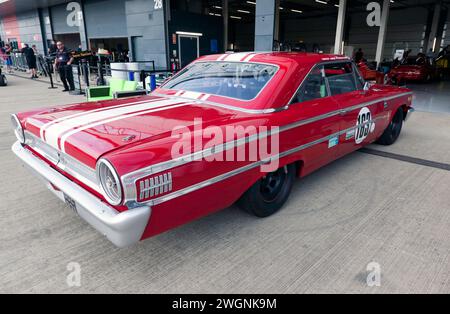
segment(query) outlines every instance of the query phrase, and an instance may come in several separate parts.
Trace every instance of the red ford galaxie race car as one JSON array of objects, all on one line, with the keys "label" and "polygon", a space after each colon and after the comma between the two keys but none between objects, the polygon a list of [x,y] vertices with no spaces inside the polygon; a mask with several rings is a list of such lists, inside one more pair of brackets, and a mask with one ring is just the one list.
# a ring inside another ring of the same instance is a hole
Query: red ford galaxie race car
[{"label": "red ford galaxie race car", "polygon": [[117,246],[123,247],[237,203],[245,210],[259,217],[269,216],[281,208],[289,196],[295,177],[302,177],[340,157],[374,141],[388,145],[398,138],[404,120],[410,115],[412,94],[408,89],[391,86],[365,84],[354,64],[346,57],[333,55],[282,52],[278,53],[244,53],[212,55],[199,58],[147,97],[79,104],[35,110],[12,115],[12,121],[18,141],[13,145],[13,152],[41,178],[56,195]]}]

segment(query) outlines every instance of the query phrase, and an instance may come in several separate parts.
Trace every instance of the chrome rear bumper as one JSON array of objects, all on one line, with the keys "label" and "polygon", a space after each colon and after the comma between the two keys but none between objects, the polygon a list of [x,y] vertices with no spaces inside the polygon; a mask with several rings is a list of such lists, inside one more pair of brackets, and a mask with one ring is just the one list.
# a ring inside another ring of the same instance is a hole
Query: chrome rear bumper
[{"label": "chrome rear bumper", "polygon": [[18,141],[12,147],[12,151],[36,174],[46,183],[48,188],[59,198],[65,202],[64,194],[76,201],[76,210],[79,215],[98,231],[104,235],[115,245],[122,248],[138,242],[142,237],[144,231],[149,221],[151,213],[151,208],[147,206],[143,206],[122,212],[119,212],[55,170],[22,146]]}]

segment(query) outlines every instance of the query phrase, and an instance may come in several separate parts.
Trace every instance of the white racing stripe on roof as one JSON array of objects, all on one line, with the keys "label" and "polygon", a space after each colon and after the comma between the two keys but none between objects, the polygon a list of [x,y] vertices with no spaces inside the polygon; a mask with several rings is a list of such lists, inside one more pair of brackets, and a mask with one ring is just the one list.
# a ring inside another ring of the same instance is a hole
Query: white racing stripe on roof
[{"label": "white racing stripe on roof", "polygon": [[240,61],[244,58],[248,56],[250,53],[248,52],[244,52],[246,53],[236,53],[230,54],[226,57],[224,61]]},{"label": "white racing stripe on roof", "polygon": [[227,57],[229,55],[227,54],[222,54],[221,57],[220,55],[216,61],[221,61]]},{"label": "white racing stripe on roof", "polygon": [[169,105],[169,104],[173,103],[173,100],[157,100],[159,101],[148,102],[140,104],[122,107],[111,110],[102,111],[89,114],[73,118],[73,119],[63,121],[57,124],[52,125],[46,130],[45,135],[45,141],[50,145],[59,150],[58,141],[61,135],[76,128],[95,121],[102,121],[110,118],[119,116],[130,113]]},{"label": "white racing stripe on roof", "polygon": [[194,99],[198,99],[204,94],[199,92],[186,91],[183,95],[183,97],[185,97]]},{"label": "white racing stripe on roof", "polygon": [[243,61],[243,62],[247,62],[252,61],[250,60],[258,54],[256,53],[252,53],[246,57]]},{"label": "white racing stripe on roof", "polygon": [[106,120],[101,121],[94,123],[89,124],[66,133],[61,137],[61,150],[66,154],[65,145],[66,142],[69,137],[88,129],[104,124],[128,118],[155,112],[172,109],[188,105],[184,103],[173,104],[173,100],[170,101],[166,100],[166,104],[172,103],[172,106],[168,106],[161,108],[157,108],[141,112],[128,114]]}]

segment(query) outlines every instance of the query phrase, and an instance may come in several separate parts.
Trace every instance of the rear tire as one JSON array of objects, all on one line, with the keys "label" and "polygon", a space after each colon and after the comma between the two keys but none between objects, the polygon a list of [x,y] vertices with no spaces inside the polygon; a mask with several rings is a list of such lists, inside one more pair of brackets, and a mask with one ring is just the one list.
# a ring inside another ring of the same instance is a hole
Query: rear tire
[{"label": "rear tire", "polygon": [[238,206],[249,213],[258,217],[267,217],[277,212],[285,203],[289,197],[295,178],[295,165],[291,164],[280,168],[276,171],[268,174],[259,180],[251,187],[244,194],[237,203]]},{"label": "rear tire", "polygon": [[390,145],[394,143],[398,138],[400,134],[402,128],[403,122],[404,117],[402,108],[400,106],[396,112],[393,118],[381,136],[377,141],[378,144],[385,145]]}]

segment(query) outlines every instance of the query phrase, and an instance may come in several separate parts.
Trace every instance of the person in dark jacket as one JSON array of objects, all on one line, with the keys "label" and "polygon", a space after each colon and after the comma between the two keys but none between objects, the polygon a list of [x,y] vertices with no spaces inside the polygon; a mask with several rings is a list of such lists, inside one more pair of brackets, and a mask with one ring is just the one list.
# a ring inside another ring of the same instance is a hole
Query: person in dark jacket
[{"label": "person in dark jacket", "polygon": [[71,91],[75,90],[73,74],[72,69],[72,64],[74,59],[70,52],[64,45],[62,42],[57,42],[57,49],[55,63],[55,67],[59,72],[61,80],[64,86],[63,92]]},{"label": "person in dark jacket", "polygon": [[354,59],[356,64],[357,64],[363,60],[364,52],[363,54],[362,48],[359,48],[357,52],[356,51]]},{"label": "person in dark jacket", "polygon": [[30,70],[32,75],[31,77],[32,79],[37,78],[38,78],[37,73],[37,63],[35,54],[33,49],[28,46],[30,45],[26,44],[25,44],[21,51],[21,53],[25,56],[28,67]]}]

